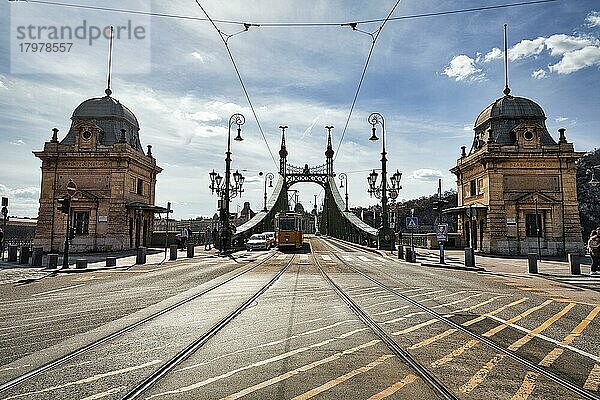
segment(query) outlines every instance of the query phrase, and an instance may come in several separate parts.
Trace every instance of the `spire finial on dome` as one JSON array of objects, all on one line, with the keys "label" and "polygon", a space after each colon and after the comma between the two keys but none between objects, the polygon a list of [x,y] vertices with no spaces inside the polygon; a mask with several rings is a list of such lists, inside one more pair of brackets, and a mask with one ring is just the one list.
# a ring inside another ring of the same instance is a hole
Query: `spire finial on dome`
[{"label": "spire finial on dome", "polygon": [[507,24],[504,24],[504,52],[505,74],[505,87],[503,91],[503,93],[507,96],[509,95],[511,90],[510,90],[508,82],[508,56],[507,35]]},{"label": "spire finial on dome", "polygon": [[113,42],[113,30],[114,30],[113,26],[110,26],[109,31],[110,29],[109,38],[109,52],[108,67],[107,88],[105,92],[107,96],[111,96],[112,92],[111,87],[111,82],[112,64]]}]

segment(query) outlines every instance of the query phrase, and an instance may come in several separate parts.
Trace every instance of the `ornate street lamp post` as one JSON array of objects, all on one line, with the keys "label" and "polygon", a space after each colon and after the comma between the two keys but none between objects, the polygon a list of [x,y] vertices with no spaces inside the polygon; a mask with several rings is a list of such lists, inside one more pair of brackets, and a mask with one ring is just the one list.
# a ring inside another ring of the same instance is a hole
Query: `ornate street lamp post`
[{"label": "ornate street lamp post", "polygon": [[[340,182],[340,188],[345,188],[345,211],[349,211],[348,202],[348,183],[347,176],[345,173],[341,173],[339,174]],[[345,187],[344,184],[344,180],[345,182]]]},{"label": "ornate street lamp post", "polygon": [[[224,178],[213,170],[209,175],[211,182],[210,188],[212,193],[216,193],[220,197],[219,212],[221,227],[220,237],[221,241],[220,251],[223,253],[228,251],[231,246],[231,227],[229,221],[229,214],[230,200],[243,192],[243,184],[245,179],[238,170],[231,175],[231,128],[233,124],[237,124],[237,136],[233,139],[236,141],[242,141],[241,132],[241,127],[245,122],[245,118],[242,114],[236,113],[231,116],[229,120],[228,128],[227,149],[225,161],[225,171]],[[233,185],[230,181],[233,174]]]},{"label": "ornate street lamp post", "polygon": [[[264,183],[264,206],[263,211],[267,212],[268,210],[267,205],[267,180],[269,180],[269,185],[268,187],[272,189],[273,185],[274,174],[269,172],[265,174]],[[260,176],[264,173],[260,172],[259,174]]]},{"label": "ornate street lamp post", "polygon": [[393,199],[398,198],[398,192],[401,188],[400,184],[401,174],[397,170],[391,179],[391,188],[388,188],[387,175],[387,163],[385,143],[385,124],[383,116],[379,113],[375,112],[368,116],[368,121],[372,126],[372,135],[369,140],[374,141],[380,140],[376,134],[376,125],[381,125],[382,129],[382,138],[381,167],[382,171],[381,175],[381,185],[377,187],[377,174],[374,169],[368,177],[369,189],[368,191],[371,196],[375,195],[376,198],[381,198],[382,208],[382,223],[378,233],[378,248],[384,250],[395,250],[395,233],[389,228],[388,201],[388,195]]}]

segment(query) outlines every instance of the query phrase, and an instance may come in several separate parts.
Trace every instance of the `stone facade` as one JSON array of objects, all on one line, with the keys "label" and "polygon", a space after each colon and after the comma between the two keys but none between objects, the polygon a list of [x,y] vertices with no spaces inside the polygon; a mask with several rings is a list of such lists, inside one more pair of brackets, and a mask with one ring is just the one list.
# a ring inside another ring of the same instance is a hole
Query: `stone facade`
[{"label": "stone facade", "polygon": [[471,152],[467,155],[464,147],[462,156],[451,170],[457,177],[458,195],[458,207],[448,211],[459,214],[459,230],[465,242],[485,253],[503,255],[523,255],[540,250],[541,256],[563,256],[567,253],[578,253],[583,251],[583,246],[579,216],[576,186],[576,162],[584,153],[575,152],[572,143],[567,142],[564,129],[559,130],[559,139],[557,143],[548,132],[545,125],[545,116],[541,108],[531,100],[506,94],[481,113],[475,124],[475,137]]},{"label": "stone facade", "polygon": [[[42,173],[40,203],[34,246],[43,247],[46,252],[60,252],[64,245],[67,223],[67,215],[58,210],[58,199],[66,197],[66,185],[71,179],[77,186],[78,190],[71,202],[71,225],[76,232],[70,247],[72,252],[112,251],[128,249],[148,244],[153,230],[154,213],[167,211],[159,207],[154,207],[156,178],[161,169],[152,155],[150,145],[146,154],[141,149],[137,121],[131,112],[108,94],[104,97],[87,100],[78,107],[73,114],[71,127],[66,137],[59,143],[57,129],[50,141],[45,143],[43,150],[34,153],[42,162]],[[114,134],[120,130],[120,135]]]}]

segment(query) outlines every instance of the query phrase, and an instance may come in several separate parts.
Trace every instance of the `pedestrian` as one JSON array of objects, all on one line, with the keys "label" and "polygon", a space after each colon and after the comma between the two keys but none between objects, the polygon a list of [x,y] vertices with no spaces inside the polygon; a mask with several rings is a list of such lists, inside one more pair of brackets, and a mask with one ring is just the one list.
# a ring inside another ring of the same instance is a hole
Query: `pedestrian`
[{"label": "pedestrian", "polygon": [[600,228],[595,229],[597,230],[592,231],[589,239],[587,245],[589,251],[592,259],[592,263],[590,275],[600,275],[600,272],[598,271],[600,264]]},{"label": "pedestrian", "polygon": [[181,229],[181,244],[182,248],[186,248],[189,235],[188,229],[185,227]]},{"label": "pedestrian", "polygon": [[211,238],[212,234],[209,226],[206,228],[205,237],[205,243],[204,250],[211,250]]}]

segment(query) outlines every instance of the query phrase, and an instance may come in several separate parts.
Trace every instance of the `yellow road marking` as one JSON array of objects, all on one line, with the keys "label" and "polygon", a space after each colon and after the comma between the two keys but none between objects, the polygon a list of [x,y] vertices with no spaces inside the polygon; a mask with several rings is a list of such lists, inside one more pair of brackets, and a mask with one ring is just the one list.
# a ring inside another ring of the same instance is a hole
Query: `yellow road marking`
[{"label": "yellow road marking", "polygon": [[486,317],[494,315],[507,309],[514,306],[519,304],[529,299],[530,298],[524,297],[520,299],[503,306],[495,310],[477,317],[462,324],[464,326],[469,326],[481,321],[485,319]]},{"label": "yellow road marking", "polygon": [[600,365],[596,364],[595,364],[586,381],[584,385],[584,388],[591,391],[598,391],[600,386]]},{"label": "yellow road marking", "polygon": [[462,346],[454,350],[450,353],[443,357],[431,363],[431,367],[436,368],[449,362],[463,354],[466,351],[478,344],[480,340],[473,339],[470,340]]},{"label": "yellow road marking", "polygon": [[503,323],[495,328],[493,328],[484,333],[482,336],[490,337],[503,330],[513,323],[518,321],[532,313],[539,310],[552,303],[552,300],[547,300],[539,305],[531,308],[522,313]]},{"label": "yellow road marking", "polygon": [[[600,305],[590,312],[586,318],[584,319],[572,330],[570,334],[566,336],[561,343],[563,345],[569,345],[573,342],[575,338],[579,336],[584,329],[593,321],[600,311]],[[564,351],[564,349],[560,347],[556,347],[549,353],[544,358],[538,365],[545,366],[550,366]]]},{"label": "yellow road marking", "polygon": [[[565,315],[569,310],[575,306],[575,303],[570,303],[557,313],[545,321],[543,323],[526,335],[515,341],[507,348],[510,350],[515,351],[519,349],[540,333]],[[491,370],[504,358],[504,354],[497,354],[466,383],[459,389],[463,393],[467,393],[471,391],[476,387],[483,382]],[[533,391],[533,381],[527,380],[526,376],[526,381],[522,383],[523,391],[521,395],[525,395],[528,390]],[[486,333],[496,330],[494,328]]]},{"label": "yellow road marking", "polygon": [[[248,351],[255,350],[265,347],[271,346],[284,343],[301,337],[326,330],[346,323],[352,322],[356,322],[358,320],[345,320],[347,321],[342,321],[323,327],[318,328],[287,337],[284,339],[277,340],[251,347],[238,350],[233,352],[227,353],[211,359],[212,360],[191,365],[175,370],[175,372],[181,372],[199,367],[223,358],[229,357],[238,354]],[[365,331],[370,328],[361,328],[350,332],[356,333],[360,331]]]},{"label": "yellow road marking", "polygon": [[[432,368],[436,368],[449,362],[462,355],[466,351],[473,347],[479,343],[479,341],[475,339],[470,340],[462,346],[454,350],[450,353],[439,359],[438,359],[431,363]],[[474,324],[485,319],[486,317],[494,315],[509,308],[519,304],[527,300],[529,298],[525,297],[510,303],[490,312],[463,323],[462,326],[469,326]]]},{"label": "yellow road marking", "polygon": [[[228,371],[220,375],[208,378],[202,381],[194,383],[190,385],[169,391],[153,395],[147,398],[147,400],[156,397],[187,392],[207,385],[232,376],[239,372],[245,371],[257,367],[288,358],[292,356],[309,350],[327,345],[340,339],[344,339],[354,334],[369,329],[367,328],[361,328],[343,334],[318,343],[292,350],[269,358],[258,361],[252,364],[246,365],[233,370]],[[368,342],[371,343],[368,347],[376,343]],[[373,342],[380,342],[377,340]]]},{"label": "yellow road marking", "polygon": [[300,395],[293,398],[292,400],[305,400],[309,399],[334,387],[348,380],[357,375],[361,374],[370,370],[381,364],[390,358],[394,357],[394,355],[384,355],[378,358],[365,366],[359,368],[349,372],[339,377],[329,381],[318,387],[312,389]]},{"label": "yellow road marking", "polygon": [[[399,331],[393,332],[392,335],[401,335],[412,332],[426,326],[428,326],[440,321],[439,319],[435,318],[429,320],[413,326],[404,329]],[[464,312],[470,311],[477,308],[489,303],[493,298],[485,301],[476,305],[454,311],[452,313],[444,315],[444,317],[451,317],[455,315],[455,313]],[[408,314],[403,318],[418,314],[425,312],[420,312],[416,313]],[[445,306],[449,304],[455,304],[456,302],[444,304],[435,307],[440,307]],[[388,323],[389,321],[383,322]]]},{"label": "yellow road marking", "polygon": [[298,374],[309,370],[321,365],[338,359],[344,355],[351,354],[381,342],[380,340],[373,340],[364,344],[339,352],[328,357],[303,366],[287,372],[278,376],[247,388],[239,392],[230,395],[221,399],[222,400],[234,400],[256,391],[287,379]]},{"label": "yellow road marking", "polygon": [[480,384],[487,376],[490,371],[504,358],[504,354],[497,354],[489,361],[466,383],[459,388],[460,393],[468,393]]},{"label": "yellow road marking", "polygon": [[368,400],[380,400],[385,398],[395,393],[401,389],[405,386],[415,381],[418,377],[413,374],[408,374],[405,378],[382,391],[372,396]]},{"label": "yellow road marking", "polygon": [[127,387],[125,386],[119,386],[121,387],[114,388],[107,391],[95,394],[81,399],[82,400],[95,400],[103,398],[119,392],[125,389]]},{"label": "yellow road marking", "polygon": [[99,277],[92,275],[87,276],[79,277],[72,279],[72,282],[83,282],[96,280],[100,280],[107,279],[111,277],[110,275]]},{"label": "yellow road marking", "polygon": [[554,323],[561,318],[571,309],[576,305],[573,303],[569,303],[559,312],[554,315],[539,326],[526,335],[519,339],[509,346],[509,350],[515,351],[517,350],[527,343],[537,335],[546,329]]},{"label": "yellow road marking", "polygon": [[61,389],[68,387],[77,385],[86,384],[97,381],[103,378],[116,375],[128,373],[133,371],[141,369],[161,363],[161,360],[154,360],[149,362],[139,365],[134,366],[112,371],[106,373],[94,375],[77,381],[70,382],[60,385],[49,387],[36,391],[19,394],[9,397],[3,399],[6,400],[29,396],[37,394],[45,393],[56,390]]},{"label": "yellow road marking", "polygon": [[444,338],[456,332],[458,330],[453,328],[446,330],[446,331],[417,343],[407,348],[411,350],[416,349],[427,346],[432,343],[439,340]]},{"label": "yellow road marking", "polygon": [[526,375],[523,382],[518,390],[512,398],[512,400],[525,400],[529,398],[535,387],[536,381],[539,374],[535,372],[529,371]]}]

